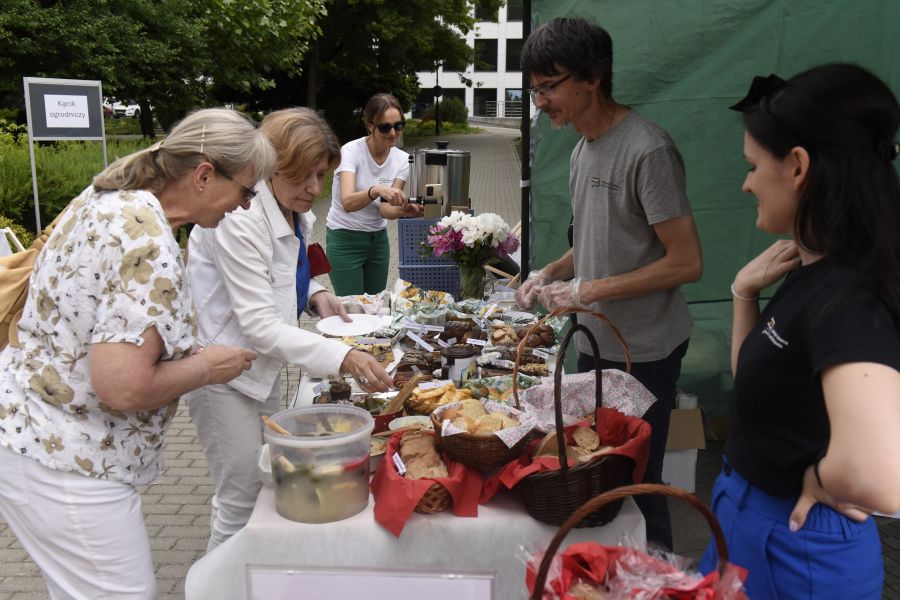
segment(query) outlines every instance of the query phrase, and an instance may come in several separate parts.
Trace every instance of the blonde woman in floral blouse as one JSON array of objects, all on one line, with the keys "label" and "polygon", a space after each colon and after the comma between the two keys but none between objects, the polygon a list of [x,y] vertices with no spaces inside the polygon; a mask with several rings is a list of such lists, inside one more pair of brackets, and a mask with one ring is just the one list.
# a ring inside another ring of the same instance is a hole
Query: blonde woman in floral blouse
[{"label": "blonde woman in floral blouse", "polygon": [[0,355],[0,512],[43,573],[51,598],[156,598],[156,587],[149,543],[135,486],[152,482],[163,469],[162,442],[181,395],[206,384],[225,383],[251,367],[255,352],[237,347],[213,346],[194,352],[196,325],[181,254],[172,230],[188,222],[213,228],[227,213],[250,203],[253,183],[270,173],[275,159],[271,146],[245,117],[226,109],[206,109],[190,114],[158,145],[116,161],[74,200],[37,260],[24,312],[18,326],[19,348],[7,347]]}]

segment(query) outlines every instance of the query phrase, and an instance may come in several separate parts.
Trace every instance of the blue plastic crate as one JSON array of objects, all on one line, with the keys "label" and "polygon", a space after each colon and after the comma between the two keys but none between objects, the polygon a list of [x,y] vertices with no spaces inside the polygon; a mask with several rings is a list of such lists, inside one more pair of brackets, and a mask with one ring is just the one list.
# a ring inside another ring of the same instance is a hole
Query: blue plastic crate
[{"label": "blue plastic crate", "polygon": [[422,289],[442,291],[449,293],[455,298],[459,298],[460,278],[458,265],[454,263],[448,265],[413,265],[399,264],[399,277]]},{"label": "blue plastic crate", "polygon": [[400,264],[405,266],[424,265],[434,266],[443,265],[455,265],[451,259],[444,257],[427,256],[423,257],[420,253],[421,249],[420,243],[425,241],[429,228],[440,219],[412,218],[402,218],[397,220]]}]

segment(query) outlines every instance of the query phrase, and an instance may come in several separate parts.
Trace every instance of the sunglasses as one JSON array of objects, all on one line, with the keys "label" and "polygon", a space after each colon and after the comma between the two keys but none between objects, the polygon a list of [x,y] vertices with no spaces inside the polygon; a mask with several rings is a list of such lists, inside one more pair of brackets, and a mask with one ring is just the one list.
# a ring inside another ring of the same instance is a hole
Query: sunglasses
[{"label": "sunglasses", "polygon": [[392,124],[388,123],[382,123],[375,125],[376,129],[383,134],[387,134],[393,129],[399,132],[405,128],[406,122],[404,121],[399,121]]},{"label": "sunglasses", "polygon": [[257,194],[257,190],[249,188],[245,186],[223,171],[220,170],[219,172],[222,176],[231,181],[235,183],[243,190],[244,198],[244,203],[250,202]]}]

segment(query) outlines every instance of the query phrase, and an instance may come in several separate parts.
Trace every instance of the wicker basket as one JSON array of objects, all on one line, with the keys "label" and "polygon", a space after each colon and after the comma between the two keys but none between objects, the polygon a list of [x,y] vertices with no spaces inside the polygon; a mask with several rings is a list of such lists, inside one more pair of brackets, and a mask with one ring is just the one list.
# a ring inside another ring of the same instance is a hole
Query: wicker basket
[{"label": "wicker basket", "polygon": [[424,496],[420,499],[415,508],[416,512],[424,514],[432,514],[440,512],[446,509],[449,504],[450,498],[450,493],[444,486],[439,483],[435,482],[427,491]]},{"label": "wicker basket", "polygon": [[585,518],[609,505],[622,503],[625,498],[636,495],[652,494],[672,497],[687,503],[701,513],[709,525],[716,544],[718,555],[717,569],[722,577],[728,565],[728,548],[720,524],[711,510],[693,495],[683,490],[660,484],[636,484],[621,487],[590,499],[565,520],[555,534],[543,556],[529,600],[541,600],[551,564],[560,547],[565,536]]},{"label": "wicker basket", "polygon": [[431,417],[434,428],[436,441],[440,449],[454,460],[468,466],[484,470],[489,470],[503,465],[517,458],[523,451],[525,447],[533,438],[532,434],[527,434],[512,447],[508,447],[497,435],[477,435],[469,433],[461,433],[449,436],[441,436],[442,425],[441,421],[433,412]]},{"label": "wicker basket", "polygon": [[[626,456],[612,454],[602,456],[589,462],[569,467],[565,458],[560,459],[560,470],[534,473],[523,478],[517,486],[521,493],[528,513],[537,520],[549,524],[559,526],[591,498],[614,488],[634,483],[633,478],[634,461]],[[584,333],[590,343],[597,366],[597,384],[595,388],[595,411],[602,406],[602,388],[599,361],[599,348],[593,335],[583,324],[574,324],[561,341],[554,378],[555,415],[558,451],[558,456],[565,457],[566,437],[564,432],[561,400],[562,374],[566,351],[574,334],[580,331]],[[582,518],[575,527],[594,527],[610,522],[617,515],[622,503],[622,499],[609,503]],[[625,351],[627,368],[630,371],[630,354],[620,332],[605,315],[581,309],[563,309],[552,311],[547,317],[570,312],[586,312],[598,317],[610,327]],[[517,397],[517,369],[513,370],[514,397]]]}]

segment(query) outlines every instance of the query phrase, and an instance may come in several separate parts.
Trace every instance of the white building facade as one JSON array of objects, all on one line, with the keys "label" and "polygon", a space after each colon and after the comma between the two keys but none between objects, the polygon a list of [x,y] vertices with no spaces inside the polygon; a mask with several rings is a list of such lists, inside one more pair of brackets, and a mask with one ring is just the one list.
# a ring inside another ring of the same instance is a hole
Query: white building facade
[{"label": "white building facade", "polygon": [[[417,73],[420,85],[420,93],[412,112],[417,118],[434,102],[433,87],[440,84],[443,92],[442,99],[453,97],[464,100],[469,116],[484,117],[521,117],[522,101],[527,101],[527,94],[523,96],[521,70],[518,64],[523,41],[523,9],[522,0],[508,0],[497,12],[491,15],[476,8],[477,25],[466,35],[466,42],[476,55],[475,65],[469,65],[462,72],[441,66],[435,71]],[[471,80],[472,86],[467,86],[459,76]]]}]

